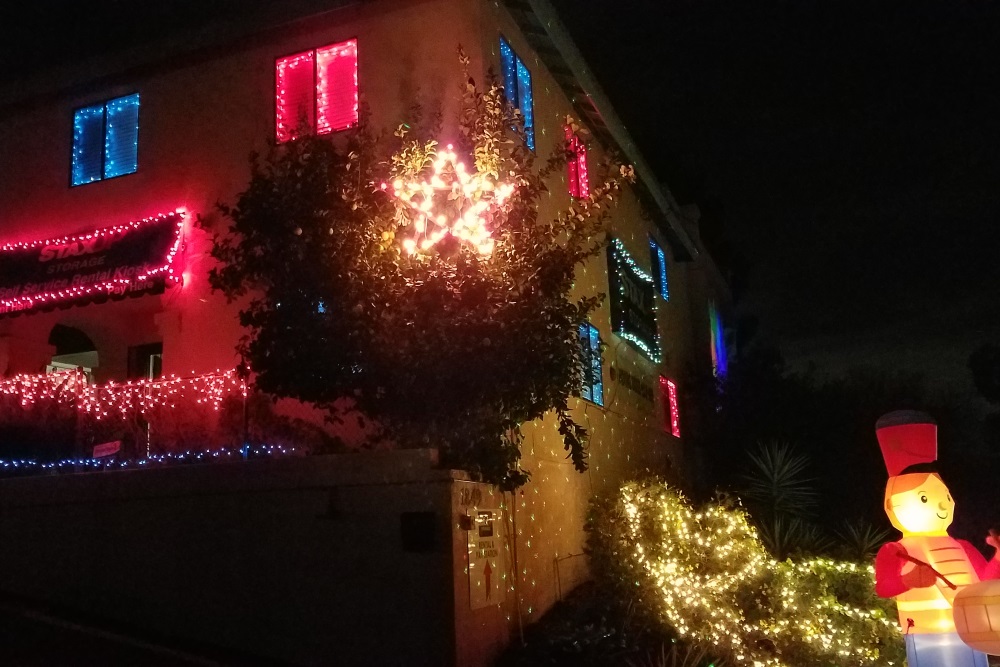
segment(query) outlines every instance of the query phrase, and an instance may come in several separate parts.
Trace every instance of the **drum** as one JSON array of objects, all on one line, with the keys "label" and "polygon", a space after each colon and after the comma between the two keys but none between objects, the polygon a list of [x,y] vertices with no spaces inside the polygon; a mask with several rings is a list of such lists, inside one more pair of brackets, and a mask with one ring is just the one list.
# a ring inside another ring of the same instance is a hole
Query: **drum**
[{"label": "drum", "polygon": [[971,647],[988,654],[1000,655],[1000,580],[987,580],[964,586],[956,595],[953,602],[954,620],[957,632],[963,641]]}]

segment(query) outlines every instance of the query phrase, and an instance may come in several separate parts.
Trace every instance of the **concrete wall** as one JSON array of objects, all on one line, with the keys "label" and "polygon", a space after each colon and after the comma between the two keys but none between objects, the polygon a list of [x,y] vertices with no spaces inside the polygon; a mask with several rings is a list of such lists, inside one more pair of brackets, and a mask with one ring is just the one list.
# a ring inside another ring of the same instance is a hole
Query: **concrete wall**
[{"label": "concrete wall", "polygon": [[[84,620],[217,647],[295,665],[448,665],[453,661],[453,573],[454,541],[464,543],[465,536],[451,530],[455,474],[433,468],[433,451],[421,450],[85,474],[0,480],[0,591],[80,612]],[[422,544],[403,540],[403,514],[432,513],[418,518],[416,526],[431,517],[433,534],[417,531]]]}]

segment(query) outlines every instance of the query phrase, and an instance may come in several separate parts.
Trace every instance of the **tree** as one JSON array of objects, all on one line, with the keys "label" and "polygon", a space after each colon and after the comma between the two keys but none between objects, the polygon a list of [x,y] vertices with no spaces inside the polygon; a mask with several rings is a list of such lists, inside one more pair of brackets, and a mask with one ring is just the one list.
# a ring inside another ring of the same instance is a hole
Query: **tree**
[{"label": "tree", "polygon": [[568,399],[580,389],[581,350],[578,330],[602,296],[570,297],[576,268],[599,253],[606,240],[602,230],[621,181],[631,179],[631,170],[623,167],[592,190],[592,196],[545,220],[537,212],[548,179],[565,165],[565,146],[539,165],[524,143],[522,117],[507,104],[492,74],[484,92],[468,76],[468,59],[460,53],[465,79],[456,146],[441,147],[415,104],[412,121],[389,135],[374,132],[366,120],[347,136],[335,140],[306,134],[251,159],[251,181],[233,205],[220,204],[229,231],[216,237],[212,255],[221,263],[210,275],[211,285],[232,299],[247,298],[239,317],[247,332],[238,348],[255,374],[258,388],[275,396],[295,398],[332,411],[334,403],[347,398],[384,428],[384,435],[402,446],[438,446],[444,462],[509,490],[523,484],[530,474],[519,466],[522,425],[554,410],[569,456],[580,471],[586,468],[586,431],[570,417]]}]

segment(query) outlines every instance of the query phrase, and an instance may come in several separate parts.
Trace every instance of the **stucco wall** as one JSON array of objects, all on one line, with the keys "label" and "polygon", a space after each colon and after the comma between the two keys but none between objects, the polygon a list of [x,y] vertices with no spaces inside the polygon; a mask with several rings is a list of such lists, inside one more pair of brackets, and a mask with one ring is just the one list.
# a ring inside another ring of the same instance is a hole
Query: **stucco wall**
[{"label": "stucco wall", "polygon": [[[433,453],[424,450],[97,473],[0,481],[0,590],[74,611],[86,622],[169,638],[198,642],[261,658],[303,665],[446,665],[452,662],[452,473],[432,468]],[[429,550],[409,551],[402,535],[403,513],[433,512],[434,532]]]}]

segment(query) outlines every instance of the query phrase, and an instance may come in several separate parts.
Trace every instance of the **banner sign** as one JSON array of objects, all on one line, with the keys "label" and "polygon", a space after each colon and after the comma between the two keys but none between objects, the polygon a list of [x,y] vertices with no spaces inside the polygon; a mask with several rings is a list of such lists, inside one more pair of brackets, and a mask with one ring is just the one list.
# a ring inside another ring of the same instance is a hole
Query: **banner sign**
[{"label": "banner sign", "polygon": [[30,310],[48,305],[84,300],[102,295],[115,296],[154,290],[179,279],[179,274],[174,273],[174,259],[179,249],[184,213],[177,211],[113,227],[61,238],[0,246],[0,315]]},{"label": "banner sign", "polygon": [[92,457],[96,459],[112,455],[118,453],[121,449],[121,440],[101,444],[94,446]]},{"label": "banner sign", "polygon": [[612,317],[612,324],[614,332],[637,348],[648,358],[656,363],[661,362],[661,353],[656,316],[654,278],[641,269],[629,254],[619,239],[612,239],[608,246],[608,261]]}]

